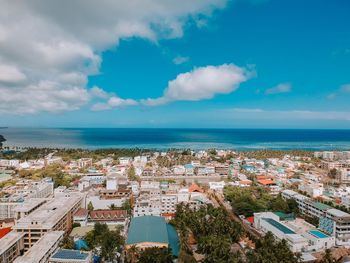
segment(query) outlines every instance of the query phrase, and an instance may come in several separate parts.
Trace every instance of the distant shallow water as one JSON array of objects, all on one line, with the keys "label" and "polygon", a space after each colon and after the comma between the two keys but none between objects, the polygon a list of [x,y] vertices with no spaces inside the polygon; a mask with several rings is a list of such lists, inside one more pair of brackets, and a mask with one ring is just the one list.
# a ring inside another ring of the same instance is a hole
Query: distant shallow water
[{"label": "distant shallow water", "polygon": [[314,130],[292,129],[149,129],[119,128],[8,128],[4,129],[0,129],[0,134],[4,136],[6,141],[3,146],[8,146],[66,148],[85,148],[89,149],[108,148],[136,148],[163,149],[176,148],[180,149],[189,148],[196,150],[212,148],[243,150],[276,149],[286,150],[291,149],[316,150],[346,150],[350,149],[350,130]]}]

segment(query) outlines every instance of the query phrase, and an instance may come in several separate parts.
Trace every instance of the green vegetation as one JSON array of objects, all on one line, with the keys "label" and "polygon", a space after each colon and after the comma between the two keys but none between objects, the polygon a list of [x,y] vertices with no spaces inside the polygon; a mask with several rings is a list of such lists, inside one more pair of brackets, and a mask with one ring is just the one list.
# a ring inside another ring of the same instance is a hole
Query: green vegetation
[{"label": "green vegetation", "polygon": [[313,152],[309,151],[299,150],[272,150],[264,149],[266,150],[248,151],[241,152],[238,154],[242,157],[253,158],[261,160],[269,158],[282,158],[286,155],[304,157],[313,157]]},{"label": "green vegetation", "polygon": [[61,248],[68,249],[74,249],[74,245],[75,246],[73,237],[65,236],[61,242],[60,245]]},{"label": "green vegetation", "polygon": [[128,178],[129,180],[134,181],[140,181],[140,177],[136,175],[135,171],[135,167],[132,165],[131,165],[128,170],[127,172]]},{"label": "green vegetation", "polygon": [[30,170],[20,170],[18,173],[19,177],[28,179],[39,180],[43,178],[50,177],[53,179],[55,188],[59,186],[64,186],[69,187],[74,180],[79,177],[69,175],[63,172],[61,166],[57,164],[55,164],[46,167],[42,169]]},{"label": "green vegetation", "polygon": [[171,263],[173,262],[173,258],[170,249],[163,248],[151,247],[152,248],[147,248],[144,250],[140,252],[137,263],[147,263],[152,262],[167,263]]},{"label": "green vegetation", "polygon": [[90,212],[94,210],[94,207],[91,201],[88,203],[88,204],[87,208]]},{"label": "green vegetation", "polygon": [[287,213],[291,213],[292,212],[296,214],[298,210],[296,202],[292,200],[285,201],[281,196],[274,197],[269,194],[266,189],[259,187],[255,187],[245,188],[233,186],[228,186],[224,188],[224,193],[225,199],[229,201],[235,213],[239,215],[250,216],[257,212],[270,211],[279,211]]},{"label": "green vegetation", "polygon": [[0,158],[11,159],[18,159],[23,161],[31,159],[38,159],[44,157],[50,153],[55,152],[56,155],[62,157],[64,161],[72,160],[76,159],[85,158],[93,158],[94,161],[102,159],[107,157],[111,157],[116,160],[120,157],[128,156],[133,157],[147,153],[151,153],[151,150],[141,149],[136,148],[130,149],[100,149],[96,150],[76,149],[64,149],[42,148],[26,148],[21,152],[15,152],[7,154],[0,153]]},{"label": "green vegetation", "polygon": [[247,253],[247,262],[250,263],[296,263],[300,262],[300,258],[298,254],[296,255],[290,250],[286,241],[287,240],[276,241],[271,232],[268,232],[265,236],[260,239],[256,241],[256,249]]},{"label": "green vegetation", "polygon": [[193,237],[198,242],[198,253],[204,254],[205,258],[203,262],[207,263],[212,262],[235,262],[237,255],[231,252],[231,245],[238,242],[243,232],[241,225],[235,222],[231,221],[225,211],[220,208],[215,208],[210,205],[206,207],[202,207],[197,211],[192,210],[188,205],[178,205],[175,218],[170,222],[176,226],[180,236],[181,245],[179,258],[179,262],[193,262],[192,251],[189,242],[189,237]]},{"label": "green vegetation", "polygon": [[0,135],[0,149],[3,145],[3,142],[7,141],[6,140],[3,135]]},{"label": "green vegetation", "polygon": [[108,226],[105,224],[96,223],[93,230],[92,230],[86,234],[85,239],[90,249],[91,249],[101,257],[103,262],[108,261],[114,262],[117,257],[117,252],[122,253],[122,247],[124,244],[124,239],[121,235],[119,230],[115,230],[113,231],[109,230]]}]

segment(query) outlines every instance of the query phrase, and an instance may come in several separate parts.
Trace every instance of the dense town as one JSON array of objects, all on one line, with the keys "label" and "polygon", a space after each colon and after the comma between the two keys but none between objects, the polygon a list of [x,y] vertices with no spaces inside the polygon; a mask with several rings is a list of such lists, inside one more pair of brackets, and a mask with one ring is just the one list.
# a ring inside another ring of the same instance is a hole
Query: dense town
[{"label": "dense town", "polygon": [[47,262],[73,262],[77,263],[100,262],[286,262],[350,262],[350,151],[309,152],[305,151],[276,151],[268,150],[240,152],[212,149],[204,151],[170,150],[164,152],[136,149],[96,150],[28,149],[3,147],[0,156],[0,262],[30,263]]}]

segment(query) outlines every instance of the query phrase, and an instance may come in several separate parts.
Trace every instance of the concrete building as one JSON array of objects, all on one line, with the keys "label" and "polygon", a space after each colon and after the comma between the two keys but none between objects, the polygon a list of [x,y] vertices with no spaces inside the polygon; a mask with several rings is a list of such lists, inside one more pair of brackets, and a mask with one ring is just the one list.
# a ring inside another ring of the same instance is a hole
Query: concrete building
[{"label": "concrete building", "polygon": [[23,253],[24,249],[24,233],[18,233],[13,231],[9,233],[4,237],[0,239],[0,262],[3,263],[8,263],[12,262],[19,256]]},{"label": "concrete building", "polygon": [[48,262],[50,257],[57,249],[61,240],[63,239],[64,231],[53,231],[48,233],[47,233],[42,237],[40,238],[36,244],[32,247],[22,256],[17,258],[14,262],[15,263],[44,263]]},{"label": "concrete building", "polygon": [[350,246],[350,214],[344,212],[319,202],[315,202],[311,199],[307,197],[297,193],[291,190],[283,190],[282,193],[282,197],[286,199],[293,199],[297,202],[299,210],[304,214],[310,216],[315,217],[319,219],[319,229],[328,234],[335,237],[337,246],[338,245]]},{"label": "concrete building", "polygon": [[328,235],[318,230],[312,225],[308,223],[302,219],[298,219],[286,221],[281,221],[281,218],[277,214],[270,212],[264,212],[260,213],[254,213],[254,227],[264,233],[271,232],[276,238],[280,240],[285,239],[290,248],[294,252],[302,252],[323,251],[332,247],[335,246],[335,238]]},{"label": "concrete building", "polygon": [[126,241],[126,249],[135,246],[140,249],[143,249],[151,247],[155,247],[164,248],[171,247],[171,251],[174,256],[178,256],[179,250],[179,239],[176,232],[175,228],[171,225],[166,223],[165,219],[163,217],[153,216],[143,216],[141,217],[136,217],[131,220],[130,226],[128,230],[128,237]]},{"label": "concrete building", "polygon": [[82,204],[83,196],[79,193],[75,192],[73,193],[69,193],[56,197],[49,201],[27,216],[18,220],[16,224],[13,228],[16,232],[23,233],[25,234],[24,241],[24,245],[25,251],[29,250],[45,233],[52,231],[63,231],[66,233],[71,230],[73,222],[73,216]]}]

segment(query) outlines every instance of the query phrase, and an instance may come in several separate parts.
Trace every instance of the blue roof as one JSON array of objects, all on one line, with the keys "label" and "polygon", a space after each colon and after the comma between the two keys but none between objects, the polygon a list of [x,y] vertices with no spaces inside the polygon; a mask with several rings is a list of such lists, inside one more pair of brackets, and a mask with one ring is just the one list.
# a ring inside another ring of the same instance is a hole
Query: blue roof
[{"label": "blue roof", "polygon": [[74,250],[64,249],[60,249],[50,258],[57,259],[70,259],[81,260],[85,260],[88,256],[89,254],[87,253]]},{"label": "blue roof", "polygon": [[84,240],[80,239],[79,238],[76,242],[75,240],[75,244],[74,249],[77,250],[88,249],[88,245],[87,244]]},{"label": "blue roof", "polygon": [[154,216],[142,216],[140,217],[136,217],[132,218],[130,226],[128,232],[128,236],[126,244],[135,244],[145,242],[150,242],[163,243],[167,244],[169,243],[166,224],[164,217]]},{"label": "blue roof", "polygon": [[186,164],[183,166],[187,169],[193,168],[193,165],[191,164]]},{"label": "blue roof", "polygon": [[285,234],[294,234],[296,233],[284,225],[277,221],[271,218],[264,218],[265,222],[266,221],[273,226],[284,233]]},{"label": "blue roof", "polygon": [[328,238],[329,236],[317,230],[310,230],[309,233],[318,238]]},{"label": "blue roof", "polygon": [[179,238],[177,234],[176,230],[174,226],[170,224],[167,224],[167,229],[169,241],[169,245],[171,249],[172,254],[177,257],[179,253],[180,247],[180,243]]},{"label": "blue roof", "polygon": [[134,217],[131,221],[130,226],[128,231],[128,235],[126,243],[128,245],[146,242],[150,242],[166,244],[170,247],[173,255],[178,257],[180,246],[179,239],[175,227],[171,225],[166,223],[164,217],[154,216],[142,216],[140,217]]}]

